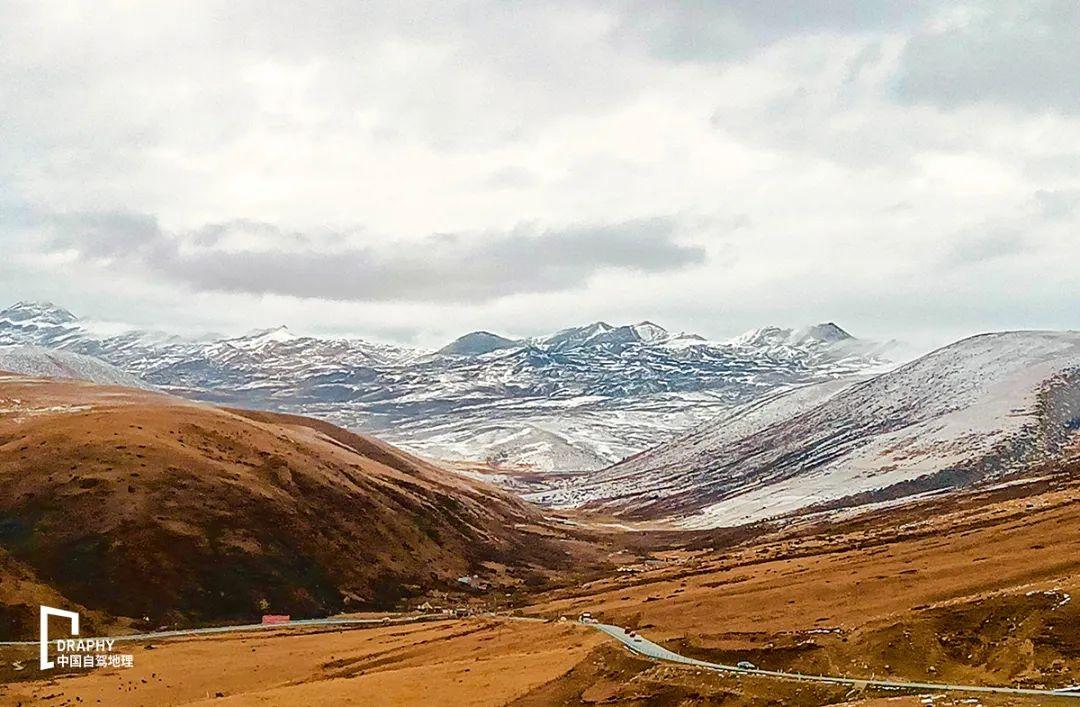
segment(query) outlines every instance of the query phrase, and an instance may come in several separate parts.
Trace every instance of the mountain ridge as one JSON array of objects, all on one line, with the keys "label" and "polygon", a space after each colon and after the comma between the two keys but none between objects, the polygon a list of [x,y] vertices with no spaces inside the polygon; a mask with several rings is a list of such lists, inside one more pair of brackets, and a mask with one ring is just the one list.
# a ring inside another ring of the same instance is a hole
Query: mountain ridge
[{"label": "mountain ridge", "polygon": [[[286,327],[254,331],[242,336],[197,340],[134,331],[104,336],[48,306],[23,303],[12,317],[10,310],[0,311],[0,344],[36,345],[93,356],[162,389],[197,400],[313,416],[376,435],[429,457],[486,461],[499,465],[524,465],[537,470],[596,469],[653,446],[727,408],[775,388],[848,375],[885,364],[888,355],[880,345],[851,338],[831,341],[827,337],[790,341],[790,329],[781,343],[732,344],[667,330],[651,321],[622,325],[596,322],[526,339],[511,339],[488,331],[472,332],[433,352],[353,339],[329,339],[296,335]],[[529,439],[517,453],[507,443],[507,439]]]}]

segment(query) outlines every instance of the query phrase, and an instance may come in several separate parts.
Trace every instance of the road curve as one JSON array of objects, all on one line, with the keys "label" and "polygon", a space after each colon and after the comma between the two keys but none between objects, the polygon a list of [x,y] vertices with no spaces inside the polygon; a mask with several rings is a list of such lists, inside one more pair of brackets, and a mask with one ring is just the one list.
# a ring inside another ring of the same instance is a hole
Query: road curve
[{"label": "road curve", "polygon": [[747,668],[698,660],[680,655],[636,634],[640,641],[636,641],[626,633],[624,629],[614,625],[586,623],[590,626],[614,638],[635,653],[653,660],[682,664],[710,670],[806,682],[824,683],[854,687],[877,687],[887,689],[919,690],[953,692],[987,693],[1080,699],[1080,695],[1074,687],[1060,690],[1008,687],[962,685],[853,678],[835,676],[815,675]]},{"label": "road curve", "polygon": [[[638,641],[628,635],[623,627],[589,622],[582,624],[596,629],[614,638],[634,653],[653,660],[693,666],[709,670],[797,681],[833,684],[854,687],[868,686],[891,689],[986,693],[1080,699],[1080,685],[1057,690],[988,686],[961,685],[854,678],[796,673],[747,668],[698,660],[675,653],[637,634]],[[178,637],[301,627],[372,625],[400,624],[448,618],[443,616],[413,615],[381,619],[362,619],[334,618],[299,620],[276,624],[250,624],[152,632],[100,638],[117,641],[135,641]],[[37,646],[39,641],[0,641],[0,646]],[[493,617],[527,621],[546,621],[540,618],[487,615]]]}]

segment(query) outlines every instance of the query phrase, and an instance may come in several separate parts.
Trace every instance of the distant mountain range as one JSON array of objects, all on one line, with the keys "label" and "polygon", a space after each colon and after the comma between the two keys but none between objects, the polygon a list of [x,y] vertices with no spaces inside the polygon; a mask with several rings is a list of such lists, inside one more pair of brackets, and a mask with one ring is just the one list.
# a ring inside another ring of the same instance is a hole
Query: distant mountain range
[{"label": "distant mountain range", "polygon": [[93,357],[154,386],[193,399],[277,411],[301,413],[374,434],[429,457],[477,460],[549,470],[598,469],[662,442],[731,408],[777,390],[845,377],[889,364],[890,346],[856,339],[832,322],[796,330],[766,327],[722,343],[693,334],[671,332],[651,322],[619,326],[599,322],[529,339],[511,339],[487,331],[472,332],[433,352],[353,339],[327,339],[294,335],[284,326],[239,337],[192,340],[164,333],[136,331],[108,335],[64,309],[48,303],[21,302],[0,312],[0,346],[30,346]]},{"label": "distant mountain range", "polygon": [[1080,332],[1011,332],[980,335],[957,342],[886,373],[857,380],[839,380],[773,391],[732,409],[689,433],[611,467],[585,475],[561,476],[541,481],[527,497],[548,505],[597,508],[629,518],[672,521],[687,527],[735,526],[776,517],[889,503],[931,493],[1007,481],[1012,473],[1038,474],[1038,466],[1080,451],[1075,445],[1080,424]]}]

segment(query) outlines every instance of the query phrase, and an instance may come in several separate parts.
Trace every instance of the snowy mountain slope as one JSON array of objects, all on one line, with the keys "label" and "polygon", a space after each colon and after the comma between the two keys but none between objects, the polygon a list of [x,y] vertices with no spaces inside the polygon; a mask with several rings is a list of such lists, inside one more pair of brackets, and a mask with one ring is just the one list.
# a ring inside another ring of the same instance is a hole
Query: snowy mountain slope
[{"label": "snowy mountain slope", "polygon": [[195,341],[138,331],[104,337],[71,313],[51,305],[22,303],[0,312],[0,343],[38,345],[96,356],[163,389],[200,400],[309,415],[373,434],[428,456],[526,465],[537,470],[597,469],[666,440],[674,434],[705,422],[718,412],[778,388],[841,377],[883,364],[883,348],[851,337],[833,325],[842,335],[798,336],[789,330],[776,342],[713,343],[695,335],[670,332],[651,322],[620,326],[599,322],[527,340],[514,340],[488,332],[472,332],[438,351],[420,351],[351,339],[326,339],[298,336],[281,327],[230,338]]},{"label": "snowy mountain slope", "polygon": [[1080,426],[1080,332],[1014,332],[977,336],[945,347],[895,370],[854,383],[830,382],[765,396],[728,413],[696,431],[609,468],[533,494],[534,500],[555,505],[590,505],[633,517],[671,518],[690,528],[736,525],[809,509],[871,503],[995,478],[1057,454]]},{"label": "snowy mountain slope", "polygon": [[[422,439],[415,440],[415,446],[423,447],[433,456],[450,461],[475,460],[477,449],[483,449],[486,461],[497,466],[508,462],[514,465],[545,471],[561,469],[590,469],[603,467],[609,463],[607,457],[600,454],[593,444],[579,444],[572,435],[572,431],[550,430],[530,423],[526,420],[511,424],[499,423],[487,424],[479,421],[466,427],[450,428],[445,431],[426,429],[422,430]],[[595,443],[595,434],[590,439]]]},{"label": "snowy mountain slope", "polygon": [[143,388],[147,387],[143,381],[102,361],[86,355],[34,346],[0,346],[0,371],[38,377],[79,379],[99,384]]},{"label": "snowy mountain slope", "polygon": [[49,303],[20,302],[0,312],[0,345],[14,345],[35,344],[52,348],[60,348],[67,344],[75,342],[82,336],[82,330],[76,317],[70,312]]}]

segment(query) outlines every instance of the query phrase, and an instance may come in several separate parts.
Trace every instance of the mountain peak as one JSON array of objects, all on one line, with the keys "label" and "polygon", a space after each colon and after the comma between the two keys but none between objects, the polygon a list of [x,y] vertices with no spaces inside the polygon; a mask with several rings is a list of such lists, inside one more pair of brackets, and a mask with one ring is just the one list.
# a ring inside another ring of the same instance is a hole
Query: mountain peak
[{"label": "mountain peak", "polygon": [[270,343],[287,342],[296,340],[300,338],[291,332],[286,325],[281,325],[277,327],[256,331],[231,341],[235,344],[241,344],[245,346],[258,346]]},{"label": "mountain peak", "polygon": [[798,346],[815,343],[831,344],[843,341],[854,340],[854,337],[833,322],[825,322],[795,330],[773,326],[768,326],[748,331],[728,341],[733,345],[757,347],[766,346]]},{"label": "mountain peak", "polygon": [[50,302],[20,301],[0,312],[0,318],[15,322],[36,321],[51,324],[63,324],[77,321],[77,317],[69,311]]},{"label": "mountain peak", "polygon": [[730,340],[730,344],[742,346],[774,346],[786,343],[792,335],[792,330],[773,326],[767,326],[748,331]]},{"label": "mountain peak", "polygon": [[543,347],[556,351],[573,349],[582,346],[611,346],[620,347],[638,342],[655,343],[671,339],[672,335],[668,330],[650,321],[646,320],[638,323],[615,326],[603,321],[598,321],[591,324],[561,330],[549,336],[532,340]]},{"label": "mountain peak", "polygon": [[633,331],[644,341],[655,341],[669,337],[669,332],[665,328],[650,321],[646,320],[632,326]]},{"label": "mountain peak", "polygon": [[487,331],[474,331],[462,336],[438,350],[437,354],[450,355],[477,356],[497,350],[515,346],[520,343]]},{"label": "mountain peak", "polygon": [[553,350],[561,350],[573,348],[580,345],[593,338],[611,331],[616,328],[605,322],[599,321],[587,325],[562,329],[549,336],[536,339],[537,343]]},{"label": "mountain peak", "polygon": [[831,321],[810,326],[798,332],[793,336],[794,342],[799,343],[805,343],[811,341],[816,341],[824,343],[833,343],[841,341],[850,340],[856,338]]},{"label": "mountain peak", "polygon": [[580,327],[573,327],[561,331],[568,331],[580,332],[588,336],[591,336],[608,332],[618,328],[608,323],[603,321],[599,321]]}]

